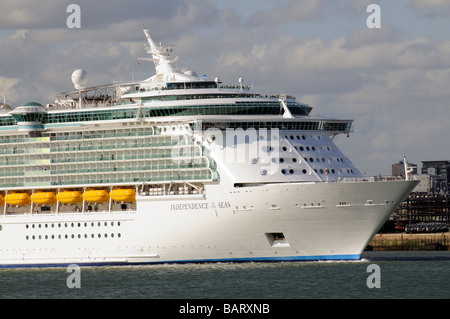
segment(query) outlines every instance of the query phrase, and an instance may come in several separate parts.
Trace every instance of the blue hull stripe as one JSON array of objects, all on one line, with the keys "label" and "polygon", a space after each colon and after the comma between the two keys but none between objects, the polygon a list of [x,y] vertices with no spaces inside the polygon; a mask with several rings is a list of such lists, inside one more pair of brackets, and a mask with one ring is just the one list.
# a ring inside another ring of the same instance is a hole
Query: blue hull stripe
[{"label": "blue hull stripe", "polygon": [[60,267],[66,267],[69,265],[77,265],[81,267],[106,266],[119,266],[142,265],[171,264],[203,263],[232,262],[241,263],[250,262],[295,262],[302,261],[306,262],[319,261],[339,261],[360,260],[360,254],[353,254],[351,255],[331,255],[309,256],[297,256],[275,257],[263,257],[241,258],[204,259],[202,260],[182,260],[162,261],[140,262],[135,263],[121,262],[100,262],[94,263],[90,262],[88,263],[82,262],[78,263],[74,262],[70,263],[59,263],[37,264],[12,264],[10,265],[0,264],[0,268],[37,268]]}]

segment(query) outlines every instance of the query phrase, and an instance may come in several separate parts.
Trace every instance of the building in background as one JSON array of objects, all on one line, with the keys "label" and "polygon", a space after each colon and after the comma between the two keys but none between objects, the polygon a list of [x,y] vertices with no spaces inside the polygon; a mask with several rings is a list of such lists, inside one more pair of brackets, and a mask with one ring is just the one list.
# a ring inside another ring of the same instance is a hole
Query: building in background
[{"label": "building in background", "polygon": [[446,160],[442,160],[438,161],[422,161],[422,165],[421,173],[424,174],[429,175],[431,179],[431,187],[428,193],[435,194],[449,194],[450,170],[450,161]]},{"label": "building in background", "polygon": [[[402,161],[397,162],[399,163],[392,164],[392,176],[396,176],[403,177],[405,176],[405,169],[404,162]],[[411,169],[411,173],[414,175],[417,175],[417,165],[412,163],[407,163],[408,167]]]}]

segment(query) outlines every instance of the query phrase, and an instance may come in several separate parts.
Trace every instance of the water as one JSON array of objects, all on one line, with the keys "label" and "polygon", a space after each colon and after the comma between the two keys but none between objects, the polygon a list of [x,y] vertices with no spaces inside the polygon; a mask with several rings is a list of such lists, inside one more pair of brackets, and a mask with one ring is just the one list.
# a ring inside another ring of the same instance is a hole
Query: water
[{"label": "water", "polygon": [[[360,261],[340,262],[251,263],[229,263],[109,267],[87,267],[80,270],[80,288],[68,288],[67,279],[71,274],[64,268],[36,269],[0,269],[0,298],[27,299],[43,298],[90,299],[94,298],[175,299],[306,299],[314,298],[337,299],[394,299],[408,298],[421,299],[450,298],[450,252],[433,252],[423,251],[407,252],[365,252]],[[379,278],[380,288],[368,288],[367,279],[373,273],[368,271],[368,265],[379,265]]]}]

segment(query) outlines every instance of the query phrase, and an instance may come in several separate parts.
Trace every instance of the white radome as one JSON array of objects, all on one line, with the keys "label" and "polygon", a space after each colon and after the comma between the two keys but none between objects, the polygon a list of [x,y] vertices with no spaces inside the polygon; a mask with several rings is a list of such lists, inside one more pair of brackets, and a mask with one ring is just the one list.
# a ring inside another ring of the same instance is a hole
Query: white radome
[{"label": "white radome", "polygon": [[86,71],[82,69],[76,69],[72,74],[71,78],[74,85],[77,90],[85,88],[88,82],[88,76]]}]

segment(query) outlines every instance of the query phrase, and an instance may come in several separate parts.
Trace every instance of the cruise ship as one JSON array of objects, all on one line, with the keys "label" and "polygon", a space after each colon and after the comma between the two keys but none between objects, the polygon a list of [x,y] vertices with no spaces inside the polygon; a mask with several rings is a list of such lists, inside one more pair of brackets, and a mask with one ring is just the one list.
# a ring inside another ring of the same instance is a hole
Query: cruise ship
[{"label": "cruise ship", "polygon": [[81,69],[72,72],[73,92],[61,93],[50,105],[31,102],[12,108],[4,106],[0,110],[0,267],[51,267],[75,264],[82,266],[217,262],[347,260],[357,260],[368,243],[395,209],[416,185],[417,181],[366,178],[332,141],[336,135],[352,133],[352,120],[323,118],[310,115],[312,107],[284,94],[268,95],[258,93],[241,79],[234,84],[223,84],[218,77],[211,80],[192,71],[176,67],[173,47],[154,43],[149,30],[143,30],[147,40],[145,47],[150,57],[138,60],[154,62],[155,74],[143,81],[87,87],[87,72]]}]

